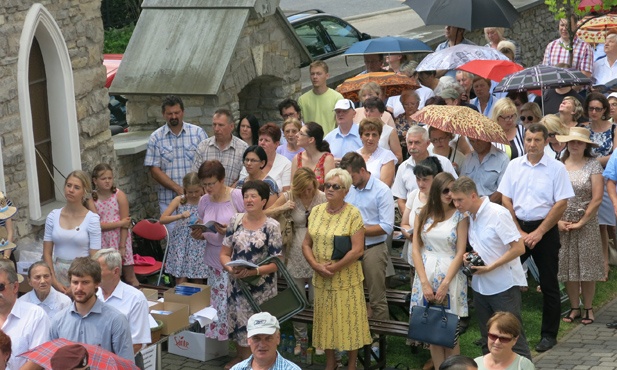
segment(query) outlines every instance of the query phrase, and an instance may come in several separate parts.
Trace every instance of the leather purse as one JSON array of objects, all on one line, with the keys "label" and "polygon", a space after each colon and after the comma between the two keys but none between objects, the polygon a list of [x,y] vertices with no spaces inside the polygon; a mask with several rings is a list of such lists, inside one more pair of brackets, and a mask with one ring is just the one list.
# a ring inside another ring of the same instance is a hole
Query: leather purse
[{"label": "leather purse", "polygon": [[349,236],[341,236],[335,235],[333,244],[334,244],[333,252],[330,260],[339,260],[343,258],[352,248],[351,237]]},{"label": "leather purse", "polygon": [[459,317],[454,314],[446,312],[444,306],[435,306],[429,303],[427,306],[413,306],[411,314],[408,334],[408,338],[418,341],[450,348],[454,348],[457,342],[459,334],[458,326],[459,322]]}]

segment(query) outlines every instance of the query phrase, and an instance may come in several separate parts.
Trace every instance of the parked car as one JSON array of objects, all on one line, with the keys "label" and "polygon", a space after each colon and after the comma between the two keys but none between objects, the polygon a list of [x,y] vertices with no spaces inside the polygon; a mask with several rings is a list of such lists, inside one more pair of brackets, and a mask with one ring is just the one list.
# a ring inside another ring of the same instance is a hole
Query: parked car
[{"label": "parked car", "polygon": [[362,33],[346,21],[338,17],[325,13],[317,8],[286,16],[288,20],[295,30],[295,31],[306,47],[311,55],[313,60],[324,60],[343,53],[348,48],[356,42],[366,40],[372,38],[368,34]]},{"label": "parked car", "polygon": [[[126,119],[126,105],[127,99],[119,95],[110,95],[109,98],[108,108],[110,112],[110,128],[112,136],[122,132],[128,132],[128,125]],[[109,88],[115,76],[122,59],[123,54],[104,54],[104,58],[103,63],[106,68],[107,76],[105,87]]]}]

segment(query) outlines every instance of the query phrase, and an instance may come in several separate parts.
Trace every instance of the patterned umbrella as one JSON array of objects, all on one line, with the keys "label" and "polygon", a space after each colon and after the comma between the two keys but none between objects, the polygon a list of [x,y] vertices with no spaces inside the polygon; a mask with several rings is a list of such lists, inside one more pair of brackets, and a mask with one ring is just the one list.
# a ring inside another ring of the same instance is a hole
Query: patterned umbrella
[{"label": "patterned umbrella", "polygon": [[85,347],[88,352],[89,358],[89,365],[91,369],[104,370],[140,370],[132,361],[120,357],[115,354],[105,350],[98,346],[72,342],[66,339],[60,338],[42,344],[20,355],[20,357],[24,357],[33,362],[41,366],[45,369],[51,369],[50,359],[59,348],[69,345],[79,344]]},{"label": "patterned umbrella", "polygon": [[509,60],[505,55],[494,49],[487,47],[463,44],[459,44],[430,54],[423,59],[416,68],[416,71],[450,70],[455,69],[473,60]]},{"label": "patterned umbrella", "polygon": [[[578,6],[578,9],[582,11],[587,11],[594,9],[598,6],[598,10],[603,10],[603,1],[601,0],[581,0],[581,1]],[[587,7],[591,8],[588,10]]]},{"label": "patterned umbrella", "polygon": [[416,89],[420,87],[413,80],[406,76],[397,74],[390,72],[370,72],[353,77],[346,80],[335,89],[347,99],[357,102],[360,100],[358,95],[359,91],[364,84],[368,82],[374,82],[381,86],[383,93],[386,98],[391,96],[400,95],[402,91],[410,89]]},{"label": "patterned umbrella", "polygon": [[456,69],[469,72],[482,77],[490,79],[497,82],[501,81],[506,76],[524,69],[524,67],[517,63],[507,60],[472,60]]},{"label": "patterned umbrella", "polygon": [[582,19],[578,25],[582,24],[576,33],[577,37],[586,42],[593,44],[605,43],[605,39],[606,31],[617,27],[617,15],[612,14],[602,16],[593,18],[589,16]]},{"label": "patterned umbrella", "polygon": [[433,52],[432,48],[422,41],[415,39],[403,37],[398,37],[386,36],[388,37],[383,37],[366,40],[355,43],[345,51],[344,55],[386,54],[393,53],[397,54],[414,53],[431,53]]},{"label": "patterned umbrella", "polygon": [[514,91],[522,91],[562,87],[580,85],[587,85],[591,83],[591,79],[585,76],[581,71],[543,65],[537,65],[523,70],[505,77],[494,89],[495,92]]},{"label": "patterned umbrella", "polygon": [[497,123],[476,111],[464,106],[445,106],[431,105],[425,107],[411,116],[413,120],[427,124],[440,130],[488,142],[494,142],[498,143],[509,144],[505,132]]}]

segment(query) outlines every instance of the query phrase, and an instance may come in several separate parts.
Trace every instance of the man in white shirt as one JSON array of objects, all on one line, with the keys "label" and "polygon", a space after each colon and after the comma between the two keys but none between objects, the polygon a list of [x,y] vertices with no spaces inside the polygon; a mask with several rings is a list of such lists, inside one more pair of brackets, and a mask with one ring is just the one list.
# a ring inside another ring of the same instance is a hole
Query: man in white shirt
[{"label": "man in white shirt", "polygon": [[516,221],[527,251],[521,257],[522,263],[531,255],[539,269],[540,285],[543,296],[543,308],[541,334],[542,339],[535,349],[539,352],[547,351],[557,343],[556,338],[561,320],[560,315],[561,304],[560,300],[559,283],[557,279],[560,243],[557,224],[567,206],[567,200],[575,195],[567,171],[562,163],[544,154],[544,149],[548,142],[548,131],[543,124],[530,124],[525,134],[525,149],[527,154],[510,161],[498,189],[502,196],[502,203]]},{"label": "man in white shirt", "polygon": [[416,164],[427,158],[431,155],[437,157],[444,171],[452,174],[456,180],[458,176],[451,162],[445,157],[430,153],[428,149],[430,144],[428,131],[424,128],[419,126],[413,126],[408,130],[406,139],[408,151],[410,155],[410,158],[401,163],[397,171],[394,183],[392,187],[392,192],[394,196],[398,198],[397,203],[399,210],[404,210],[407,197],[410,192],[417,188],[416,179],[413,170]]},{"label": "man in white shirt", "polygon": [[13,265],[13,262],[7,259],[2,259],[0,263],[0,327],[4,333],[8,335],[11,339],[11,356],[7,364],[7,369],[18,369],[26,363],[26,359],[19,356],[23,353],[49,341],[50,319],[42,308],[28,302],[17,300],[19,285],[18,275]]},{"label": "man in white shirt", "polygon": [[28,283],[34,289],[19,298],[19,301],[28,302],[37,305],[43,309],[50,319],[57,313],[66,307],[70,306],[72,302],[68,296],[57,291],[52,287],[51,280],[51,274],[49,266],[43,261],[37,261],[30,266],[28,270]]},{"label": "man in white shirt", "polygon": [[101,265],[101,282],[98,290],[96,294],[98,299],[106,304],[115,308],[126,316],[129,322],[133,347],[133,351],[136,353],[145,345],[151,343],[151,334],[148,320],[149,312],[147,301],[143,293],[135,288],[121,281],[122,262],[122,258],[119,252],[111,248],[99,250],[92,258]]},{"label": "man in white shirt", "polygon": [[[488,197],[479,197],[476,185],[471,178],[463,176],[455,181],[451,189],[453,202],[459,211],[470,213],[470,224],[468,234],[469,242],[474,252],[482,258],[485,266],[467,266],[474,272],[471,285],[473,290],[474,304],[482,337],[482,348],[484,355],[489,352],[487,344],[488,329],[486,325],[491,316],[496,312],[501,311],[512,312],[522,324],[521,311],[522,300],[519,286],[527,286],[525,275],[519,257],[526,251],[520,234],[508,210],[500,205],[491,202]],[[514,352],[531,359],[531,355],[524,331],[523,330],[513,348]]]},{"label": "man in white shirt", "polygon": [[328,142],[332,153],[335,159],[335,163],[339,163],[341,158],[348,152],[354,152],[363,146],[359,131],[359,126],[353,121],[356,114],[353,102],[347,99],[339,99],[334,106],[334,113],[337,127],[325,136],[324,140]]}]

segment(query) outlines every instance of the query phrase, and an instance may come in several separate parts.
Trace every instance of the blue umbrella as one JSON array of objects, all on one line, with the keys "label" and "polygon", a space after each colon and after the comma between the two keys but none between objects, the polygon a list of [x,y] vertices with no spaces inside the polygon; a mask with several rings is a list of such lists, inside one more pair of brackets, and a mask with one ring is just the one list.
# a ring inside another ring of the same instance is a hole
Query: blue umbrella
[{"label": "blue umbrella", "polygon": [[356,55],[379,54],[394,54],[417,53],[421,52],[430,53],[433,51],[427,44],[419,40],[401,37],[396,37],[389,36],[357,42],[352,45],[346,50],[345,55]]}]

